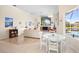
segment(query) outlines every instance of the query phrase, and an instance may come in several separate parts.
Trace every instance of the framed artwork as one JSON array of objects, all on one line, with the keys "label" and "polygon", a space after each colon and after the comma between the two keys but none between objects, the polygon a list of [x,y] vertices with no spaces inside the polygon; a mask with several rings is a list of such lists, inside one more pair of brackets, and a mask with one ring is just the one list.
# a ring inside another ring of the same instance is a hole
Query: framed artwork
[{"label": "framed artwork", "polygon": [[47,17],[41,17],[41,25],[44,26],[50,26],[51,24],[51,18]]},{"label": "framed artwork", "polygon": [[9,17],[5,17],[5,27],[13,27],[13,18]]}]

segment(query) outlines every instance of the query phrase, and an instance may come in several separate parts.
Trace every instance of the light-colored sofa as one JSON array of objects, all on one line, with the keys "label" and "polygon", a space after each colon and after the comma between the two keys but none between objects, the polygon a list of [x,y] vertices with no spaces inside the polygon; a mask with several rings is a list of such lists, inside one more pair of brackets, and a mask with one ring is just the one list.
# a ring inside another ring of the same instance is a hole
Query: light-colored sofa
[{"label": "light-colored sofa", "polygon": [[39,38],[40,38],[40,31],[34,30],[24,30],[24,36],[27,37]]}]

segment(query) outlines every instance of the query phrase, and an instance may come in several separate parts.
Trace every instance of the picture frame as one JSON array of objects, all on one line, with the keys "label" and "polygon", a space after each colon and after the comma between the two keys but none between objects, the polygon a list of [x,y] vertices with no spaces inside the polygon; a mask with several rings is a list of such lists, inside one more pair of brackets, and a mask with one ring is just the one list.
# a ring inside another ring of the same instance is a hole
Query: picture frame
[{"label": "picture frame", "polygon": [[41,17],[41,26],[50,26],[51,24],[51,18],[49,17]]},{"label": "picture frame", "polygon": [[5,17],[5,27],[13,27],[13,18],[9,17]]}]

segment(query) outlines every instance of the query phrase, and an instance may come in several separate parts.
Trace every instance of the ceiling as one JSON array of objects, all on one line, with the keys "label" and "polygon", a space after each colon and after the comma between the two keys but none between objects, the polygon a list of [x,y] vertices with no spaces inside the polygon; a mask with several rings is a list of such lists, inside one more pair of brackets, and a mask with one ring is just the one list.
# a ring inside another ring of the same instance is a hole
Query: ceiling
[{"label": "ceiling", "polygon": [[58,6],[54,5],[16,5],[16,7],[30,13],[34,15],[43,16],[52,16],[57,14],[58,12]]}]

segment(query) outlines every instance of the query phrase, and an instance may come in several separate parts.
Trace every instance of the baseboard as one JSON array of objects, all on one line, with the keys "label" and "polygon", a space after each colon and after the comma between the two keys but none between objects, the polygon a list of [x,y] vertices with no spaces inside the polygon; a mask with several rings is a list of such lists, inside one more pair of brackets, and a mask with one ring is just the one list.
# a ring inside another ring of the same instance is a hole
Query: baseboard
[{"label": "baseboard", "polygon": [[0,40],[3,40],[8,39],[10,38],[0,38]]},{"label": "baseboard", "polygon": [[25,36],[23,37],[26,38],[30,38],[37,39],[41,39],[36,37]]}]

